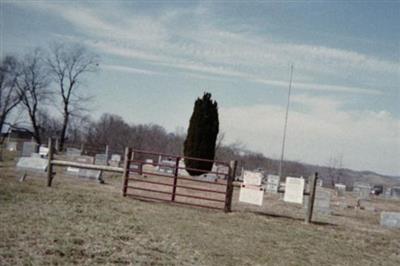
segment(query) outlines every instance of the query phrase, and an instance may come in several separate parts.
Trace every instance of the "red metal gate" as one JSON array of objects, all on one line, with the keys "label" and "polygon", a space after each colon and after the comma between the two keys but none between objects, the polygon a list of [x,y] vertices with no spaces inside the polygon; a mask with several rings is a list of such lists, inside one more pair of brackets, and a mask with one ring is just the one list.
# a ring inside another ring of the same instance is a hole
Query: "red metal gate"
[{"label": "red metal gate", "polygon": [[[216,161],[187,157],[183,157],[167,154],[138,150],[127,149],[125,152],[125,158],[130,158],[124,162],[124,171],[123,196],[146,200],[170,202],[193,206],[224,210],[226,212],[231,211],[231,207],[233,188],[233,180],[236,168],[236,161],[228,162]],[[205,171],[200,169],[188,168],[184,166],[183,160],[188,160],[208,162],[218,165],[217,170],[211,171]],[[197,177],[192,177],[184,172],[187,170],[202,172],[207,176]]]}]

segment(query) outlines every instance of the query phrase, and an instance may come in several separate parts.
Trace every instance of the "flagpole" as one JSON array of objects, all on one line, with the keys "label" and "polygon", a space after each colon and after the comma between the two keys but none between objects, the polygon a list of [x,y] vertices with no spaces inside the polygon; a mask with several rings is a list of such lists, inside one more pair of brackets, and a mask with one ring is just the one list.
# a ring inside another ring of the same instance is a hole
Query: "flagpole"
[{"label": "flagpole", "polygon": [[293,71],[293,65],[292,63],[290,70],[290,78],[288,91],[288,95],[287,102],[285,119],[283,135],[282,143],[281,156],[279,166],[279,175],[281,181],[282,179],[282,171],[284,155],[285,148],[286,134],[288,118],[289,107],[290,103],[290,99],[292,83]]}]

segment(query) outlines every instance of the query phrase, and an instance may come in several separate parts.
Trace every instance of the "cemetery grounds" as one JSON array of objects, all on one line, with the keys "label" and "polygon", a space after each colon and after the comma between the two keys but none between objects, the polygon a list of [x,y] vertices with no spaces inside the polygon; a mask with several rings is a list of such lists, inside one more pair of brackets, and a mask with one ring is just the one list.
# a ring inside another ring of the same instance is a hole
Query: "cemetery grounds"
[{"label": "cemetery grounds", "polygon": [[178,206],[162,203],[150,203],[121,197],[121,175],[106,175],[106,184],[101,185],[94,181],[62,175],[63,168],[56,168],[57,173],[51,188],[46,187],[46,177],[29,177],[23,182],[19,182],[13,159],[0,162],[0,265],[115,265],[329,265],[400,265],[400,230],[383,228],[379,224],[379,214],[381,210],[400,211],[400,201],[373,198],[367,203],[376,211],[348,208],[356,205],[356,199],[349,194],[342,198],[332,197],[332,215],[314,217],[314,224],[307,225],[303,223],[304,211],[301,205],[284,203],[279,194],[266,194],[263,207],[256,207],[238,202],[238,188],[234,191],[233,212],[227,214],[220,211]]}]

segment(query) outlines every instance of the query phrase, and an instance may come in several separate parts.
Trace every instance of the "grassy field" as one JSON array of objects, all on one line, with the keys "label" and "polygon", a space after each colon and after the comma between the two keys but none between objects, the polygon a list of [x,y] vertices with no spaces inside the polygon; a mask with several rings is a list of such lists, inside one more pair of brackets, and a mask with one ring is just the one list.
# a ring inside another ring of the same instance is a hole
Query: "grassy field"
[{"label": "grassy field", "polygon": [[[47,188],[45,178],[35,177],[28,177],[25,182],[18,182],[12,163],[0,165],[0,265],[112,265],[117,264],[130,265],[400,265],[400,230],[391,230],[382,228],[378,225],[379,213],[335,208],[333,215],[326,217],[317,217],[317,224],[305,225],[302,220],[302,207],[285,204],[275,196],[266,197],[265,208],[259,209],[235,203],[233,212],[228,214],[218,211],[169,205],[168,204],[143,202],[122,197],[120,191],[121,179],[110,177],[105,185],[76,178],[57,175],[51,188]],[[399,202],[391,201],[385,202],[375,199],[373,203],[380,208],[398,209]]]}]

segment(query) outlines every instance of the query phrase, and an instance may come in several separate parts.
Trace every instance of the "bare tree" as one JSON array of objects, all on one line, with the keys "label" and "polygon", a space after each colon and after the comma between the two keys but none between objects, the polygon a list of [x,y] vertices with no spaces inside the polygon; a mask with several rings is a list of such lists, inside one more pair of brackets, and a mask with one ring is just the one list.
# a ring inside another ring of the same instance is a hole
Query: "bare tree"
[{"label": "bare tree", "polygon": [[115,115],[105,113],[107,114],[103,114],[97,122],[93,122],[88,132],[87,140],[87,144],[92,147],[104,147],[105,145],[109,145],[113,151],[117,151],[120,152],[124,150],[125,146],[129,145],[131,135],[129,124],[125,123],[122,117]]},{"label": "bare tree", "polygon": [[62,100],[62,110],[63,120],[60,135],[60,149],[62,150],[65,142],[68,124],[69,124],[70,116],[76,114],[81,111],[84,104],[88,99],[79,94],[77,90],[81,82],[82,76],[89,72],[95,72],[98,66],[98,61],[97,56],[87,51],[84,47],[77,45],[66,46],[66,45],[57,43],[51,47],[50,55],[47,59],[47,64],[54,79],[59,88],[59,94]]},{"label": "bare tree", "polygon": [[328,161],[327,166],[327,174],[333,188],[336,183],[340,183],[344,181],[343,178],[343,156],[342,154],[338,154],[335,156],[331,156]]},{"label": "bare tree", "polygon": [[21,63],[19,76],[17,82],[18,92],[25,110],[27,111],[31,124],[33,137],[38,144],[42,144],[42,138],[41,133],[43,131],[40,124],[40,113],[44,111],[45,102],[50,98],[50,92],[48,88],[49,82],[43,59],[43,52],[39,49],[35,49],[32,54],[28,54]]},{"label": "bare tree", "polygon": [[[21,99],[18,93],[16,85],[16,80],[18,75],[17,71],[17,67],[18,63],[16,58],[11,56],[7,56],[0,62],[0,132],[2,132],[3,127],[6,121],[8,116],[15,107],[20,103]],[[0,144],[3,143],[4,139],[0,139]]]}]

